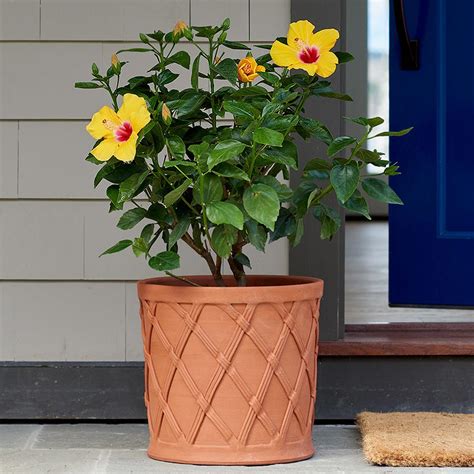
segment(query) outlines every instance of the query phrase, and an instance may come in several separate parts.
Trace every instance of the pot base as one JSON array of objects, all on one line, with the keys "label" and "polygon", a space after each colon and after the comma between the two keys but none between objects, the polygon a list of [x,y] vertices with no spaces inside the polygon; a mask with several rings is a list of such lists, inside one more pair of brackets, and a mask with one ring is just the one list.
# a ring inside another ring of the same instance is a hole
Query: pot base
[{"label": "pot base", "polygon": [[286,443],[279,448],[275,446],[256,446],[252,448],[247,447],[241,450],[229,449],[223,449],[222,447],[208,446],[179,446],[181,447],[166,445],[163,443],[154,443],[153,448],[149,448],[147,452],[148,456],[152,459],[160,461],[184,464],[207,465],[240,465],[244,466],[282,464],[300,461],[311,458],[315,452],[311,437],[308,441],[291,444]]}]

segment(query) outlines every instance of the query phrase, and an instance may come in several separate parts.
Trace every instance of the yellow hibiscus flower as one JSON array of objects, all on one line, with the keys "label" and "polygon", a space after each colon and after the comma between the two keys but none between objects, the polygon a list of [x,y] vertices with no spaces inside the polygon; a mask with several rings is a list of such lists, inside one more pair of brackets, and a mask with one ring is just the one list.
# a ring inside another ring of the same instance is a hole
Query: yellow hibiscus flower
[{"label": "yellow hibiscus flower", "polygon": [[238,73],[238,77],[241,82],[251,82],[257,77],[259,72],[264,72],[266,67],[257,64],[256,60],[252,56],[248,56],[241,59],[238,64],[237,69]]},{"label": "yellow hibiscus flower", "polygon": [[98,112],[93,115],[92,119],[86,128],[90,135],[97,140],[104,139],[90,152],[98,161],[107,161],[114,155],[119,161],[130,162],[135,158],[138,135],[139,131],[150,122],[150,114],[148,110],[144,99],[133,94],[125,94],[121,108],[116,112],[107,106],[102,107]]},{"label": "yellow hibiscus flower", "polygon": [[334,73],[339,60],[336,55],[330,51],[333,47],[339,37],[339,32],[334,29],[325,29],[314,33],[315,26],[307,20],[301,20],[290,24],[287,39],[287,46],[279,41],[274,42],[270,51],[271,56],[275,64],[290,69],[302,69],[306,71],[311,75],[317,74],[322,77],[327,77]]}]

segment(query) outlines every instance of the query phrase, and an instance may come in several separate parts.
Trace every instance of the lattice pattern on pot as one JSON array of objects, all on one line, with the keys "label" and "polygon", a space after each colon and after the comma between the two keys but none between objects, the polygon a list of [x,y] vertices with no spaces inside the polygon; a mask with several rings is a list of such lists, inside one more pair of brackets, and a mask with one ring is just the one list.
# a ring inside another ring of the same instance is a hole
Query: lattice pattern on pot
[{"label": "lattice pattern on pot", "polygon": [[[319,299],[275,304],[270,304],[280,319],[281,329],[276,343],[269,345],[264,334],[258,331],[252,321],[259,304],[221,304],[217,305],[203,304],[184,305],[151,301],[141,299],[142,330],[144,343],[145,365],[145,403],[147,407],[151,436],[158,439],[165,420],[176,442],[194,444],[205,419],[212,423],[229,446],[247,446],[252,428],[257,421],[264,428],[266,443],[270,444],[285,440],[291,419],[295,418],[302,434],[311,429],[313,418],[313,408],[315,400],[315,377],[311,376],[310,370],[316,370],[315,363],[318,334],[317,329],[317,320],[319,312]],[[213,405],[214,397],[225,377],[230,380],[247,404],[240,428],[236,431],[226,421],[226,413],[219,413]],[[182,358],[191,336],[196,336],[215,361],[215,368],[203,391]],[[256,346],[264,364],[263,374],[256,391],[246,380],[243,372],[236,369],[234,359],[244,337]],[[178,373],[198,406],[192,423],[185,428],[180,424],[169,398],[173,383]],[[206,305],[218,308],[233,324],[233,328],[225,346],[222,350],[200,323],[200,317]],[[265,410],[265,400],[272,380],[277,380],[285,395],[287,404],[281,422]],[[181,324],[182,330],[178,338],[171,342],[160,324],[159,307],[166,304]],[[290,337],[297,346],[298,368],[296,379],[293,383],[280,362]],[[170,363],[166,376],[160,384],[156,369],[156,361],[151,353],[151,346],[153,338],[158,340]],[[309,305],[311,316],[310,330],[305,339],[295,327],[298,314],[304,305]],[[296,403],[306,379],[309,385],[311,395],[306,412]],[[149,402],[151,385],[158,410],[153,413]]]}]

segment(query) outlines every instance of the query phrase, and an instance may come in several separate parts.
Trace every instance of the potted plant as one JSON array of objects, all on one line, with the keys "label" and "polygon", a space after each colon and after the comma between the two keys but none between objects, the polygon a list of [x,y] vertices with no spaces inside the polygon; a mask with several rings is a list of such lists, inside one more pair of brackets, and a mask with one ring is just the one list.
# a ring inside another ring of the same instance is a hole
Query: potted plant
[{"label": "potted plant", "polygon": [[[365,148],[368,138],[403,134],[409,131],[376,133],[372,130],[384,122],[380,117],[349,119],[361,126],[361,137],[333,136],[323,123],[305,116],[304,105],[311,96],[351,100],[347,95],[334,92],[326,79],[341,64],[352,59],[351,54],[331,51],[340,34],[333,29],[314,32],[314,26],[305,20],[290,24],[287,38],[280,38],[271,45],[258,46],[266,53],[254,58],[245,44],[227,40],[228,18],[219,26],[190,27],[179,21],[173,31],[139,35],[144,47],[125,50],[154,56],[157,62],[148,72],[120,84],[121,72],[126,64],[114,54],[111,65],[103,75],[93,63],[91,82],[76,82],[76,88],[104,88],[110,96],[112,107],[104,106],[92,118],[86,129],[97,141],[86,160],[100,166],[94,185],[104,180],[111,183],[107,189],[111,212],[121,213],[117,226],[122,229],[141,228],[134,240],[121,240],[103,253],[110,254],[130,248],[137,256],[144,255],[151,267],[168,275],[138,282],[145,358],[145,395],[150,431],[149,456],[156,459],[196,464],[267,464],[305,459],[314,453],[311,436],[315,400],[319,305],[324,283],[316,278],[288,276],[247,276],[245,268],[252,265],[245,251],[249,245],[263,252],[267,244],[285,237],[296,246],[303,236],[303,219],[308,212],[321,222],[321,239],[328,239],[340,228],[339,214],[325,203],[327,196],[334,192],[340,205],[371,219],[364,194],[387,203],[402,204],[398,197],[382,179],[363,175],[367,162],[383,168],[383,175],[398,175],[397,166],[388,162],[378,151]],[[290,171],[298,169],[298,151],[294,140],[298,137],[318,140],[327,145],[327,157],[316,157],[306,164],[301,182],[292,189],[287,183]],[[176,276],[180,263],[180,247],[189,246],[209,266],[209,276]],[[189,87],[179,90],[172,87],[179,74],[169,69],[172,65],[191,71]],[[231,275],[224,275],[223,262],[227,262]],[[159,252],[154,245],[160,240],[165,244]],[[240,50],[239,59],[231,58],[231,52]],[[180,41],[189,47],[179,49]],[[186,51],[194,47],[193,57]]]}]

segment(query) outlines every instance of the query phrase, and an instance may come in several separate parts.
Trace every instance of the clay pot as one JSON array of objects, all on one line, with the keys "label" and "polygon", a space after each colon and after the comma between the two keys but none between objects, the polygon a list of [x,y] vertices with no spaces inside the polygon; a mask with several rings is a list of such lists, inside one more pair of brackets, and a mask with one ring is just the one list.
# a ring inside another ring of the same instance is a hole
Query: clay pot
[{"label": "clay pot", "polygon": [[[138,283],[145,357],[145,397],[150,431],[149,456],[157,460],[197,464],[238,465],[272,464],[301,460],[313,456],[312,433],[316,387],[316,369],[319,305],[323,290],[323,281],[311,278],[287,276],[248,276],[248,287],[214,287],[210,276],[189,277],[203,287],[190,286],[171,278],[148,279]],[[232,278],[226,278],[226,285],[232,285]]]}]

